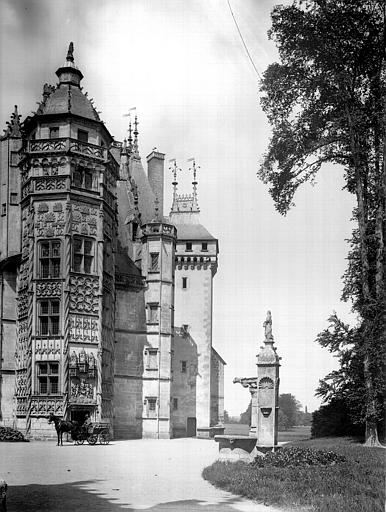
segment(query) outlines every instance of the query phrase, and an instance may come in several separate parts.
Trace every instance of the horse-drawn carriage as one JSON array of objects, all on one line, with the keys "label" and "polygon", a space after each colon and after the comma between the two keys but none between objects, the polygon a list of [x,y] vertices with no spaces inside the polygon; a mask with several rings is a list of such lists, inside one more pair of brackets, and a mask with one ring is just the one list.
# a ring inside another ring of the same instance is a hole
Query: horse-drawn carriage
[{"label": "horse-drawn carriage", "polygon": [[91,445],[95,445],[99,439],[100,444],[108,444],[111,439],[109,423],[93,423],[85,427],[82,426],[77,429],[72,430],[71,435],[74,440],[76,444],[81,445],[86,441]]},{"label": "horse-drawn carriage", "polygon": [[63,433],[71,434],[72,439],[74,440],[76,444],[81,445],[86,441],[91,445],[95,445],[99,439],[100,444],[107,444],[111,441],[110,424],[108,423],[91,423],[87,425],[81,425],[75,422],[65,420],[51,413],[48,420],[48,423],[54,423],[58,439],[58,445],[63,445]]}]

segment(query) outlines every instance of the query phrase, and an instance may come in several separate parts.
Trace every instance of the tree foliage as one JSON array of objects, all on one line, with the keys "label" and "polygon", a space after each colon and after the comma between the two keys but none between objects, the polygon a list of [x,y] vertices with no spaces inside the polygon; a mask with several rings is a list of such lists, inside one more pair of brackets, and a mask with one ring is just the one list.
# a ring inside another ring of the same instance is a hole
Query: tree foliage
[{"label": "tree foliage", "polygon": [[240,414],[240,418],[239,423],[242,424],[250,425],[251,423],[251,416],[252,406],[252,402],[250,401],[246,411]]},{"label": "tree foliage", "polygon": [[364,429],[363,425],[354,424],[351,417],[350,411],[345,400],[334,398],[327,404],[322,406],[312,414],[312,418],[311,437],[317,437],[340,436],[364,436]]},{"label": "tree foliage", "polygon": [[[276,6],[272,13],[272,27],[268,35],[277,44],[281,63],[271,64],[265,72],[262,82],[262,106],[272,126],[272,137],[258,173],[259,177],[270,186],[269,190],[278,211],[285,215],[293,204],[294,195],[299,185],[312,180],[325,162],[343,165],[347,191],[356,195],[357,206],[353,215],[359,228],[354,232],[352,258],[346,275],[345,296],[353,300],[353,307],[359,318],[358,327],[350,333],[345,333],[355,345],[355,352],[350,352],[346,346],[346,359],[352,357],[352,365],[362,364],[362,390],[365,403],[362,417],[366,423],[368,440],[373,444],[377,442],[376,423],[380,411],[377,399],[380,367],[376,360],[379,356],[379,349],[386,335],[384,266],[385,262],[384,246],[386,179],[385,163],[386,75],[385,2],[381,0],[295,0],[291,6]],[[341,332],[337,332],[336,340],[324,341],[335,345]],[[346,362],[343,351],[340,355],[342,364]]]},{"label": "tree foliage", "polygon": [[279,395],[279,428],[288,429],[298,424],[299,414],[301,406],[300,402],[292,394],[287,393]]}]

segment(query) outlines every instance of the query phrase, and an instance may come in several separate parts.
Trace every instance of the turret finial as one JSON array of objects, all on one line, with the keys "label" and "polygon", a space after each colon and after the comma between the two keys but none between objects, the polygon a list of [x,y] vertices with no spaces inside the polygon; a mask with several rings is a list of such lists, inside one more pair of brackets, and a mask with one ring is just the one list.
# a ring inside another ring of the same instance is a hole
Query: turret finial
[{"label": "turret finial", "polygon": [[171,159],[168,161],[174,165],[168,168],[173,172],[173,183],[172,181],[173,189],[173,198],[172,209],[173,211],[176,206],[177,202],[177,184],[178,186],[177,177],[177,171],[180,171],[181,169],[177,167],[176,159]]},{"label": "turret finial", "polygon": [[193,207],[198,207],[197,195],[197,183],[198,185],[197,176],[197,170],[201,167],[196,165],[194,156],[193,158],[188,159],[188,162],[193,162],[192,167],[189,168],[189,170],[193,170],[193,179],[192,183],[193,187]]},{"label": "turret finial", "polygon": [[138,124],[139,124],[138,120],[137,115],[135,115],[134,124],[134,129],[133,133],[134,135],[133,148],[133,152],[134,156],[139,157],[138,140]]},{"label": "turret finial", "polygon": [[69,61],[74,62],[73,51],[74,53],[74,47],[73,42],[70,42],[67,54],[66,60]]}]

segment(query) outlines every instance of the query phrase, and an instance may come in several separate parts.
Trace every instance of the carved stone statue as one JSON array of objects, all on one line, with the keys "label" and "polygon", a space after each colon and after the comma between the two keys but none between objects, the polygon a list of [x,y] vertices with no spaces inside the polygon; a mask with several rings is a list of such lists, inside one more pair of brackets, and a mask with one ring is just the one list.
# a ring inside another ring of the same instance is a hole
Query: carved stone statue
[{"label": "carved stone statue", "polygon": [[265,329],[265,339],[267,340],[271,340],[273,339],[272,328],[272,320],[271,311],[268,310],[266,319],[263,325]]}]

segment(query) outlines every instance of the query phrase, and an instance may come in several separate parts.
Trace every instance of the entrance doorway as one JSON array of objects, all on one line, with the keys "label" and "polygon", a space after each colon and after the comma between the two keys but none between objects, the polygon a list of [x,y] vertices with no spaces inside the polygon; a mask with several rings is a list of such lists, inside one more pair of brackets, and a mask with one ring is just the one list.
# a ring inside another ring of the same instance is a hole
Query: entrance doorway
[{"label": "entrance doorway", "polygon": [[89,409],[80,409],[76,408],[78,409],[72,409],[71,412],[71,416],[70,420],[79,424],[79,425],[83,425],[85,418],[86,414],[92,415],[90,414],[93,412]]},{"label": "entrance doorway", "polygon": [[187,420],[187,437],[195,437],[196,435],[196,418],[194,417],[188,417]]}]

